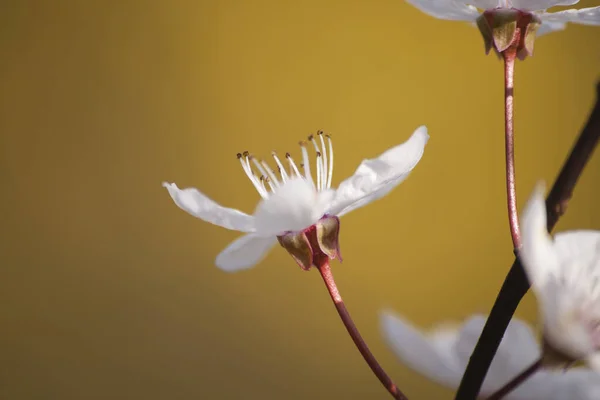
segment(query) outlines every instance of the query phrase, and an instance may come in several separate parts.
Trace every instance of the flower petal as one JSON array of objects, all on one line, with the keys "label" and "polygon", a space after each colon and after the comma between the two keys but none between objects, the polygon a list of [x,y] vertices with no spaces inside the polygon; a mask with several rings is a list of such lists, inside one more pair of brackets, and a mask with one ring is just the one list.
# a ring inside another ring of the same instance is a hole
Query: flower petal
[{"label": "flower petal", "polygon": [[519,251],[519,256],[530,281],[534,289],[538,292],[548,283],[549,279],[556,275],[559,267],[557,255],[555,251],[553,242],[550,237],[547,231],[547,217],[544,196],[544,183],[538,183],[525,208],[521,219],[522,241],[522,247]]},{"label": "flower petal", "polygon": [[385,340],[399,358],[408,366],[414,370],[442,384],[452,387],[457,387],[461,377],[461,371],[451,350],[456,337],[456,332],[446,331],[444,335],[439,333],[432,339],[427,336],[404,319],[388,311],[383,311],[380,316],[381,329]]},{"label": "flower petal", "polygon": [[429,15],[439,19],[466,21],[474,21],[480,14],[477,8],[463,3],[463,2],[452,0],[405,0],[410,4]]},{"label": "flower petal", "polygon": [[[475,315],[465,321],[460,329],[439,329],[427,334],[423,333],[402,318],[389,312],[382,312],[381,323],[384,337],[395,352],[408,366],[435,381],[452,389],[457,388],[472,351],[478,340],[486,320],[483,315]],[[591,400],[600,398],[600,375],[581,368],[565,370],[543,370],[536,373],[507,396],[506,400],[562,400],[566,399]],[[530,326],[515,317],[510,323],[484,382],[481,395],[487,396],[516,376],[540,356],[540,349]]]},{"label": "flower petal", "polygon": [[539,15],[542,21],[542,27],[545,22],[560,23],[565,23],[569,22],[587,25],[600,25],[600,6],[595,7],[577,9],[572,9],[551,13],[543,13]]},{"label": "flower petal", "polygon": [[586,359],[586,364],[593,370],[597,373],[600,373],[600,352],[594,352],[589,355]]},{"label": "flower petal", "polygon": [[224,228],[244,232],[254,232],[254,218],[236,209],[226,208],[221,206],[194,188],[179,189],[175,183],[171,183],[163,182],[162,186],[168,189],[170,195],[178,207],[192,215],[205,221]]},{"label": "flower petal", "polygon": [[336,192],[331,206],[328,210],[329,214],[341,216],[349,212],[384,196],[405,179],[420,160],[429,137],[426,126],[420,126],[406,142],[388,150],[375,159],[364,160],[357,169],[354,175],[342,182]]},{"label": "flower petal", "polygon": [[266,255],[269,250],[273,247],[276,242],[276,238],[260,236],[254,233],[242,236],[234,241],[224,250],[217,256],[215,263],[221,269],[227,272],[233,272],[249,268],[260,262]]},{"label": "flower petal", "polygon": [[[539,357],[540,353],[539,347],[531,328],[525,323],[515,318],[511,320],[487,375],[482,388],[482,392],[488,395],[499,389],[532,363]],[[486,321],[485,317],[481,315],[474,315],[466,321],[460,331],[456,346],[456,352],[461,364],[465,370],[474,348],[478,341]]]},{"label": "flower petal", "polygon": [[536,37],[539,37],[548,33],[564,30],[566,29],[566,23],[559,22],[555,22],[544,20],[542,20],[542,22],[540,26],[536,32]]},{"label": "flower petal", "polygon": [[562,268],[563,274],[567,274],[571,276],[579,275],[584,280],[588,282],[591,277],[600,275],[600,231],[588,230],[576,230],[574,231],[562,232],[555,235],[554,242],[555,251],[561,263],[564,267]]},{"label": "flower petal", "polygon": [[501,4],[501,0],[461,0],[461,2],[466,4],[471,5],[483,10],[491,9],[499,7]]},{"label": "flower petal", "polygon": [[566,6],[575,4],[579,2],[579,0],[512,0],[512,7],[523,10],[532,11],[544,10],[551,7],[558,6]]},{"label": "flower petal", "polygon": [[314,224],[323,216],[335,193],[330,190],[317,192],[311,184],[303,178],[294,178],[286,182],[267,198],[259,203],[254,214],[256,231],[265,236],[270,235],[280,235],[289,231],[300,231]]}]

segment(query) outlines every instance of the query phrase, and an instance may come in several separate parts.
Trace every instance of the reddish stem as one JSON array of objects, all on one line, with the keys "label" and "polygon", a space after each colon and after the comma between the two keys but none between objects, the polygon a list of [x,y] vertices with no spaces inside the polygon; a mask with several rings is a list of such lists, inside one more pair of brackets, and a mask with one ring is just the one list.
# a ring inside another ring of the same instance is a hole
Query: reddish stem
[{"label": "reddish stem", "polygon": [[322,257],[317,266],[340,317],[353,341],[361,354],[373,372],[384,386],[395,399],[400,400],[409,400],[399,389],[383,369],[369,349],[351,318],[345,306],[336,284],[330,267],[328,258]]},{"label": "reddish stem", "polygon": [[487,398],[487,400],[499,400],[508,394],[524,382],[534,374],[542,365],[542,359],[539,359],[526,369],[517,376],[510,381],[503,387],[497,391]]},{"label": "reddish stem", "polygon": [[514,71],[516,55],[516,48],[509,48],[502,53],[504,60],[505,90],[505,145],[506,167],[506,183],[508,212],[511,235],[514,248],[516,252],[521,246],[520,232],[517,209],[515,174],[514,149],[513,105],[514,97]]}]

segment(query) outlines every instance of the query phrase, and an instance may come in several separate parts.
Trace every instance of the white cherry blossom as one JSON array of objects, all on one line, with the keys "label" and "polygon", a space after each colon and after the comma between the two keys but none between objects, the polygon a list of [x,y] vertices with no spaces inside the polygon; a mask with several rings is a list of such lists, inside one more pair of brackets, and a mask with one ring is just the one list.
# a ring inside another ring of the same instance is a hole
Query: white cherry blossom
[{"label": "white cherry blossom", "polygon": [[[321,221],[342,216],[349,212],[384,196],[405,179],[420,160],[429,137],[426,126],[420,126],[407,141],[390,149],[373,159],[364,160],[352,176],[342,182],[337,189],[332,188],[332,181],[334,161],[333,145],[330,136],[320,133],[309,137],[309,143],[301,142],[302,163],[298,164],[288,152],[283,160],[273,153],[273,168],[265,161],[257,159],[248,153],[238,154],[238,159],[244,172],[261,197],[253,215],[219,205],[194,187],[181,189],[174,183],[163,183],[177,206],[194,216],[212,224],[245,233],[216,257],[216,265],[226,271],[235,271],[252,267],[259,262],[279,239],[281,244],[285,246],[282,238],[290,237],[296,246],[298,237],[293,234],[313,229],[330,226],[334,229],[339,229],[339,224],[321,224]],[[303,268],[311,267],[302,257],[297,257],[290,252]],[[316,158],[311,166],[308,146],[313,147]],[[321,250],[333,259],[337,249],[330,249],[332,255],[322,246]],[[313,252],[319,249],[310,249],[311,243],[301,244]],[[337,230],[333,234],[335,241],[333,246],[337,245]]]},{"label": "white cherry blossom", "polygon": [[[437,383],[452,389],[457,388],[487,319],[482,315],[475,315],[465,320],[462,325],[446,323],[429,331],[422,331],[400,316],[388,311],[381,313],[381,327],[384,339],[401,361],[407,366]],[[600,376],[586,368],[573,368],[566,371],[560,370],[540,370],[507,395],[505,400],[592,400],[600,398]],[[481,396],[485,398],[495,392],[540,358],[541,351],[530,326],[515,317],[510,323],[488,372],[482,387]]]},{"label": "white cherry blossom", "polygon": [[522,12],[534,14],[542,22],[535,35],[539,36],[553,31],[564,30],[568,22],[589,25],[600,25],[600,6],[578,9],[572,9],[550,13],[545,10],[555,6],[565,6],[577,4],[580,0],[462,0],[405,0],[410,4],[427,14],[439,19],[475,22],[482,12],[487,11],[517,10]]},{"label": "white cherry blossom", "polygon": [[545,340],[550,347],[568,360],[585,360],[595,369],[600,371],[600,231],[580,230],[558,233],[552,238],[546,230],[547,216],[544,198],[544,185],[539,182],[527,204],[522,216],[522,248],[519,255],[539,304],[540,316],[543,323]]}]

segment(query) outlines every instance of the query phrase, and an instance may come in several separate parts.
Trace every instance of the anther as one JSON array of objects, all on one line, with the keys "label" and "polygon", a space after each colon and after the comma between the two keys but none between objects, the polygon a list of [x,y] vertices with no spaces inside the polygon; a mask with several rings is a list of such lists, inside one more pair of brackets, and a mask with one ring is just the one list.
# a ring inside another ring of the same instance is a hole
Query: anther
[{"label": "anther", "polygon": [[313,136],[312,134],[308,136],[308,140],[311,141],[314,139],[314,134]]},{"label": "anther", "polygon": [[244,157],[248,157],[249,156],[249,152],[247,151],[245,151],[242,153]]},{"label": "anther", "polygon": [[318,156],[316,157],[321,157],[322,155],[320,151],[317,151],[316,155]]},{"label": "anther", "polygon": [[242,158],[242,154],[241,153],[237,153],[237,158],[240,159]]},{"label": "anther", "polygon": [[321,130],[320,129],[317,133],[317,135],[323,135],[323,131]]},{"label": "anther", "polygon": [[289,159],[291,156],[289,152],[288,151],[285,155],[285,157]]}]

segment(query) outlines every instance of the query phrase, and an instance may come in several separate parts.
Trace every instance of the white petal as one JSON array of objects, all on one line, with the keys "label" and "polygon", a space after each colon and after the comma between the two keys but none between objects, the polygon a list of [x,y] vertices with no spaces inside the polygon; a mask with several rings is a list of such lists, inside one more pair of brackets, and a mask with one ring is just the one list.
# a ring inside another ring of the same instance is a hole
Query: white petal
[{"label": "white petal", "polygon": [[588,230],[576,230],[556,234],[554,240],[554,248],[562,266],[562,272],[568,276],[580,277],[587,281],[594,276],[600,275],[600,231]]},{"label": "white petal", "polygon": [[545,286],[552,277],[556,275],[559,267],[558,262],[557,255],[554,249],[553,243],[547,231],[547,222],[543,183],[538,183],[526,206],[521,219],[522,247],[519,253],[522,263],[534,290],[538,292]]},{"label": "white petal", "polygon": [[530,385],[528,385],[529,395],[521,397],[522,399],[541,400],[563,400],[567,399],[578,400],[595,400],[600,398],[600,375],[590,370],[583,368],[572,368],[563,373],[560,369],[556,371],[547,370],[535,375]]},{"label": "white petal", "polygon": [[432,340],[399,316],[387,311],[381,313],[380,320],[382,332],[385,340],[395,353],[406,365],[420,373],[437,382],[452,387],[456,387],[460,380],[461,374],[451,350],[453,344],[456,337],[456,332],[447,331],[445,335],[439,334]]},{"label": "white petal", "polygon": [[170,195],[178,207],[192,215],[205,221],[228,229],[244,232],[254,232],[254,218],[236,209],[226,208],[221,206],[194,188],[179,189],[175,183],[171,183],[163,182],[162,186],[168,189]]},{"label": "white petal", "polygon": [[536,37],[539,37],[548,33],[559,31],[566,29],[566,23],[560,22],[555,22],[543,20],[540,26],[536,32]]},{"label": "white petal", "polygon": [[573,9],[551,13],[543,13],[539,15],[542,20],[542,27],[545,22],[564,23],[570,22],[587,25],[600,25],[600,6],[595,7],[585,8],[577,10]]},{"label": "white petal", "polygon": [[600,374],[600,352],[596,352],[591,354],[586,358],[586,364],[595,372]]},{"label": "white petal", "polygon": [[276,242],[276,237],[265,237],[254,234],[247,234],[237,239],[218,255],[215,262],[219,268],[227,272],[233,272],[249,268],[260,262],[266,255]]},{"label": "white petal", "polygon": [[388,150],[375,159],[364,160],[357,169],[353,176],[343,181],[338,188],[328,213],[340,216],[382,197],[388,193],[405,179],[420,160],[429,137],[426,126],[420,126],[406,142]]},{"label": "white petal", "polygon": [[531,11],[544,10],[551,7],[558,6],[564,6],[576,4],[580,0],[512,0],[512,7],[523,10]]},{"label": "white petal", "polygon": [[410,4],[429,15],[439,19],[469,21],[474,21],[480,14],[476,8],[458,1],[452,0],[405,0]]},{"label": "white petal", "polygon": [[[539,357],[540,351],[534,335],[529,326],[523,322],[515,318],[510,323],[494,358],[482,387],[482,392],[487,396],[500,388],[532,363]],[[456,353],[463,371],[465,369],[474,348],[478,341],[486,321],[485,317],[481,315],[475,315],[468,319],[460,330],[458,339],[456,343]]]},{"label": "white petal", "polygon": [[461,0],[462,3],[469,4],[484,10],[496,8],[501,6],[502,4],[502,0]]},{"label": "white petal", "polygon": [[319,192],[304,178],[294,178],[281,185],[274,193],[259,203],[254,214],[256,230],[264,236],[281,234],[288,231],[300,231],[310,226],[319,220],[325,213],[335,193],[330,190]]}]

